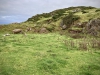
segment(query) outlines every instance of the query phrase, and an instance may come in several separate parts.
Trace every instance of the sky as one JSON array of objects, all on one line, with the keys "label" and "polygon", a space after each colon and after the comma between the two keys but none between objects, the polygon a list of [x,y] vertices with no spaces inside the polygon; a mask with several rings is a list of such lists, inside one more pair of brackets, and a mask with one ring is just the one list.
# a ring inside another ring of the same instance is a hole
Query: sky
[{"label": "sky", "polygon": [[100,0],[0,0],[0,24],[6,24],[18,22],[18,23],[26,21],[27,19],[37,14],[47,13],[53,11],[57,9],[67,8],[73,6],[91,6],[95,7],[100,8]]}]

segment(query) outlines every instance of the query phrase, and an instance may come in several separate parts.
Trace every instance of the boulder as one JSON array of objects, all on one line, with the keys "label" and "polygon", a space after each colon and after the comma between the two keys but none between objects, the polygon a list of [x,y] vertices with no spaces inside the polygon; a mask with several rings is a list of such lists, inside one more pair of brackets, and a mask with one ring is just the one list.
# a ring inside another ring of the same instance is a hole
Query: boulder
[{"label": "boulder", "polygon": [[10,34],[4,34],[6,35],[2,35],[5,36],[10,36]]},{"label": "boulder", "polygon": [[15,34],[22,33],[22,29],[14,29],[13,32]]},{"label": "boulder", "polygon": [[65,25],[63,25],[61,26],[62,30],[64,30],[68,27]]},{"label": "boulder", "polygon": [[49,31],[45,28],[41,28],[39,32],[40,33],[47,33]]}]

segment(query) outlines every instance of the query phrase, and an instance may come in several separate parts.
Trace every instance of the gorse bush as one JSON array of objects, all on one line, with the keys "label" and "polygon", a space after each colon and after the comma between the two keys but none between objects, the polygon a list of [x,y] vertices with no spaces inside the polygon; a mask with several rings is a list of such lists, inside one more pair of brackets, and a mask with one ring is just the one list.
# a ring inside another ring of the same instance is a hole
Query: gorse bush
[{"label": "gorse bush", "polygon": [[71,25],[72,24],[76,21],[80,19],[80,17],[75,15],[71,12],[69,12],[69,15],[63,18],[62,24],[64,25],[68,25],[67,26],[68,29]]},{"label": "gorse bush", "polygon": [[94,12],[100,12],[100,9],[98,9]]},{"label": "gorse bush", "polygon": [[58,13],[57,15],[53,15],[53,18],[52,16],[53,21],[56,21],[59,17]]},{"label": "gorse bush", "polygon": [[52,15],[48,13],[44,13],[40,15],[46,18],[50,17]]},{"label": "gorse bush", "polygon": [[83,10],[81,12],[83,13],[81,14],[88,13],[87,11]]},{"label": "gorse bush", "polygon": [[61,9],[59,10],[57,10],[53,12],[52,17],[53,21],[57,21],[62,15],[63,17],[63,13],[65,13],[65,10]]},{"label": "gorse bush", "polygon": [[76,8],[81,8],[82,10],[93,9],[96,7],[88,6],[90,7],[83,6],[79,6]]},{"label": "gorse bush", "polygon": [[65,14],[66,9],[58,9],[60,10],[56,10],[50,13],[50,14],[55,15],[55,14],[62,15],[64,12]]},{"label": "gorse bush", "polygon": [[50,26],[46,27],[47,30],[51,32],[54,30],[54,26]]}]

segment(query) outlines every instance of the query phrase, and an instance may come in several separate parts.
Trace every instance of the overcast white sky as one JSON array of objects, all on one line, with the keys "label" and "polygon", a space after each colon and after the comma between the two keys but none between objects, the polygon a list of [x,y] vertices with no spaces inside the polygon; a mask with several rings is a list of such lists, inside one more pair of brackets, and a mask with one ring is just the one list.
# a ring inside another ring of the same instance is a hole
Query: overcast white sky
[{"label": "overcast white sky", "polygon": [[66,8],[73,6],[91,6],[100,8],[100,0],[0,0],[0,24],[6,24],[14,22],[21,22],[26,21],[26,20],[34,15],[43,13],[50,12],[57,9]]}]

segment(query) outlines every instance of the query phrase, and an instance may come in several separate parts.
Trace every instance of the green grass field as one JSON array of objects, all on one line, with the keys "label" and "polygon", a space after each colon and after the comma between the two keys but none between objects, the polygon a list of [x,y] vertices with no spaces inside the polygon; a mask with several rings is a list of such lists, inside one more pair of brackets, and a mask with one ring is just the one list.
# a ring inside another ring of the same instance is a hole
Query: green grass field
[{"label": "green grass field", "polygon": [[[68,36],[61,35],[53,33],[48,33],[50,34],[28,34],[25,36],[24,36],[20,34],[15,34],[17,35],[12,34],[9,36],[3,37],[2,35],[4,34],[0,34],[0,75],[100,75],[100,50],[99,48],[95,48],[95,49],[89,47],[88,49],[82,48],[80,50],[78,43],[76,43],[83,40],[81,39],[75,39],[71,38]],[[73,41],[71,44],[67,41]],[[75,44],[72,43],[75,42]],[[66,41],[68,42],[65,42]]]}]

